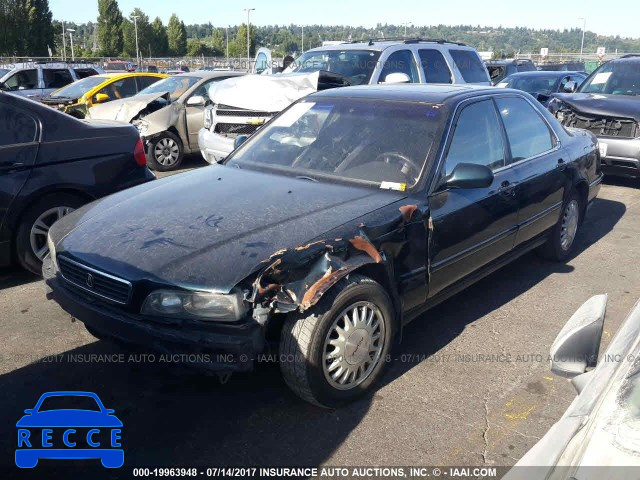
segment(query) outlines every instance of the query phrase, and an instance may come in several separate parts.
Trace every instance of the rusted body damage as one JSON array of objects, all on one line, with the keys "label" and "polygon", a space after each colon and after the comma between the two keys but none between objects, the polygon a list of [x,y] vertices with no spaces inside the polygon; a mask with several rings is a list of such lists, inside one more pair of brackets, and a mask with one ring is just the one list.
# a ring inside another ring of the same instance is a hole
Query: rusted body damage
[{"label": "rusted body damage", "polygon": [[400,298],[402,288],[398,280],[409,268],[403,268],[403,255],[414,248],[411,244],[422,245],[425,252],[428,241],[428,216],[415,205],[407,205],[399,208],[390,220],[374,226],[360,224],[356,235],[351,238],[340,238],[319,241],[295,248],[276,251],[270,258],[262,261],[268,265],[255,279],[249,300],[254,306],[269,309],[274,313],[286,313],[299,310],[303,312],[316,305],[325,293],[349,274],[366,266],[376,266],[385,273],[393,297]]}]

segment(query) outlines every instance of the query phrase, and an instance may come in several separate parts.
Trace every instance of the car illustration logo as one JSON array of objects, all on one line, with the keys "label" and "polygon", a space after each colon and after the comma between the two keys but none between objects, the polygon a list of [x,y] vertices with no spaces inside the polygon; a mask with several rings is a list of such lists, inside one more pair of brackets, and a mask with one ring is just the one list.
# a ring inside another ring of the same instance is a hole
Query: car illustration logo
[{"label": "car illustration logo", "polygon": [[15,463],[20,468],[34,468],[40,459],[100,459],[103,466],[107,468],[120,468],[124,463],[124,453],[121,443],[121,431],[124,424],[113,414],[114,410],[105,408],[96,393],[76,391],[45,392],[40,398],[33,409],[25,409],[25,415],[15,424],[18,428],[18,443],[15,453]]},{"label": "car illustration logo", "polygon": [[86,284],[89,288],[93,288],[94,286],[94,279],[93,275],[89,273],[87,276],[86,280]]}]

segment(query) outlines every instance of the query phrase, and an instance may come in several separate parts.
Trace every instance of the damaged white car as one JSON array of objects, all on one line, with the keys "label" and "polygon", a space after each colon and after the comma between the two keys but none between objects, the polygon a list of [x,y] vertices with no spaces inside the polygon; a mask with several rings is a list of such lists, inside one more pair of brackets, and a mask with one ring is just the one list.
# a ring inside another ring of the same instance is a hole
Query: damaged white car
[{"label": "damaged white car", "polygon": [[203,126],[203,112],[209,100],[209,89],[214,83],[245,74],[241,72],[223,71],[186,73],[172,76],[154,84],[132,97],[103,104],[89,109],[86,119],[99,119],[116,120],[133,124],[137,127],[143,140],[149,167],[158,171],[169,171],[179,167],[185,154],[198,152],[198,132]]},{"label": "damaged white car", "polygon": [[[270,75],[251,75],[222,82],[211,89],[210,95],[213,105],[204,110],[204,128],[200,131],[198,140],[203,157],[210,163],[220,162],[240,143],[278,113],[299,99],[311,93],[336,87],[385,83],[430,83],[491,85],[489,75],[476,50],[463,44],[441,40],[408,39],[403,41],[384,41],[372,40],[321,47],[305,52],[281,74]],[[261,61],[259,52],[255,66],[265,64],[267,56]]]}]

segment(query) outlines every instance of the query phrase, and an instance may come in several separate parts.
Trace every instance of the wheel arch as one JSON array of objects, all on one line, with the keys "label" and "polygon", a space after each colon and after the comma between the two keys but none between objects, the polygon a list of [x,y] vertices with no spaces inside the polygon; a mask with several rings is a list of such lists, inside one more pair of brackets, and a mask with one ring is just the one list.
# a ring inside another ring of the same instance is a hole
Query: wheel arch
[{"label": "wheel arch", "polygon": [[573,190],[577,192],[580,199],[581,210],[580,215],[580,224],[584,221],[586,211],[588,203],[589,186],[585,179],[581,179],[574,185]]}]

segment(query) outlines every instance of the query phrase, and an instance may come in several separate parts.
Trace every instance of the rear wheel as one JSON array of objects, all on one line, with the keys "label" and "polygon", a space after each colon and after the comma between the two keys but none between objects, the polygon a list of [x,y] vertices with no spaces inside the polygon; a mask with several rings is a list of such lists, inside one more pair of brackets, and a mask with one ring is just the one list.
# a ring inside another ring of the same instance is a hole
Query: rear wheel
[{"label": "rear wheel", "polygon": [[183,145],[179,138],[171,132],[164,132],[150,142],[147,156],[149,167],[154,170],[162,172],[174,170],[178,168],[182,162],[183,158]]},{"label": "rear wheel", "polygon": [[49,252],[47,241],[48,231],[53,224],[60,219],[86,203],[85,199],[76,195],[65,193],[58,193],[45,196],[39,200],[24,213],[16,235],[16,255],[19,262],[24,268],[36,274],[41,276],[42,261]]},{"label": "rear wheel", "polygon": [[542,247],[541,252],[544,257],[551,260],[563,262],[569,258],[573,250],[582,219],[583,206],[580,197],[577,192],[573,191],[566,202],[564,203],[559,221],[552,230],[547,241]]},{"label": "rear wheel", "polygon": [[353,275],[348,279],[342,280],[313,307],[303,314],[294,315],[286,321],[281,335],[280,352],[280,365],[286,384],[301,398],[318,406],[333,408],[349,402],[366,393],[380,376],[384,368],[393,337],[394,311],[389,296],[380,284],[362,275]]}]

